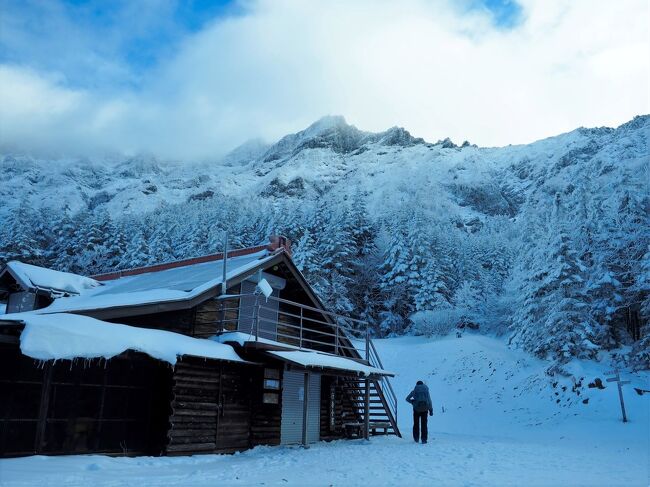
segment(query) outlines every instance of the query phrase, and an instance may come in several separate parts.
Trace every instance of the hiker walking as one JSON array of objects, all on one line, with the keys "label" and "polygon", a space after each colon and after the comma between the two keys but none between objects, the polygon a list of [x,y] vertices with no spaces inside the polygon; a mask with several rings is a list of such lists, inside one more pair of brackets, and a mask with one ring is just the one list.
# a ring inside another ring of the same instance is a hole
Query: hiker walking
[{"label": "hiker walking", "polygon": [[433,415],[433,409],[428,387],[422,381],[418,381],[415,387],[405,399],[413,406],[413,437],[415,442],[419,441],[421,436],[423,445],[427,443],[428,436],[427,413],[431,416]]}]

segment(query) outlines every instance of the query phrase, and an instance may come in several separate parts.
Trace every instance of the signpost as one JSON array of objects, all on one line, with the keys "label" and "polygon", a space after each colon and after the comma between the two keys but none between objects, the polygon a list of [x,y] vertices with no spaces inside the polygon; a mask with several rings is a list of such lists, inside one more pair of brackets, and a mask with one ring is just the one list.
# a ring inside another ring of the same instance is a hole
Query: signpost
[{"label": "signpost", "polygon": [[607,378],[605,382],[616,382],[617,384],[622,414],[623,422],[627,422],[627,420],[622,391],[622,386],[631,382],[622,380],[621,380],[618,368],[613,370],[606,372],[605,371],[605,375],[613,375],[614,377]]}]

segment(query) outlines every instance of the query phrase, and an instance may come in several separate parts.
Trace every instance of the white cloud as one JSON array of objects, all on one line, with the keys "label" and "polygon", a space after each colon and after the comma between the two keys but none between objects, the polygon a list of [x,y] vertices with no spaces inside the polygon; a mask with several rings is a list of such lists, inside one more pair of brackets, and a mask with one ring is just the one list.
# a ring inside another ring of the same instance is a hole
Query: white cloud
[{"label": "white cloud", "polygon": [[199,158],[214,156],[255,135],[271,139],[301,129],[324,114],[342,114],[361,129],[381,130],[397,124],[430,141],[445,137],[487,145],[527,142],[582,126],[617,125],[638,114],[650,112],[649,12],[646,0],[573,0],[522,0],[526,20],[514,30],[495,29],[484,13],[459,12],[446,1],[377,2],[372,0],[316,2],[262,0],[246,4],[246,14],[217,20],[185,40],[174,55],[147,73],[137,91],[125,91],[126,82],[111,92],[74,89],[51,73],[31,71],[17,65],[3,65],[0,70],[0,143],[27,149],[66,151],[148,151],[168,157]]}]

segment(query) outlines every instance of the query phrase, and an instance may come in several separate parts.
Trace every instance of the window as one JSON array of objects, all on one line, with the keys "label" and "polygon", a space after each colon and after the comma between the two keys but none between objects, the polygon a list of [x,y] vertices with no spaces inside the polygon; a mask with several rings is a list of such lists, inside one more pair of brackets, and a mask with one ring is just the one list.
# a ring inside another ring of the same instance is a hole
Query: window
[{"label": "window", "polygon": [[279,369],[264,368],[263,393],[263,404],[279,404],[280,386],[280,373]]}]

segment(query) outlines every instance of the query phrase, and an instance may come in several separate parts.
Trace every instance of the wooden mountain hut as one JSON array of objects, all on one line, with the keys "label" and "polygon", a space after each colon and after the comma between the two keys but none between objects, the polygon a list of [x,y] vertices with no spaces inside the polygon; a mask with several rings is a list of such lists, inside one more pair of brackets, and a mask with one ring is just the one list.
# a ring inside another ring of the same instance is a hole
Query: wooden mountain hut
[{"label": "wooden mountain hut", "polygon": [[271,244],[158,265],[86,277],[10,261],[0,273],[0,299],[6,303],[6,313],[0,315],[0,456],[85,453],[168,455],[241,451],[259,445],[307,445],[315,441],[381,434],[400,434],[397,425],[397,401],[389,381],[391,372],[384,370],[365,323],[327,310],[291,260],[290,242],[282,237],[271,237]]}]

